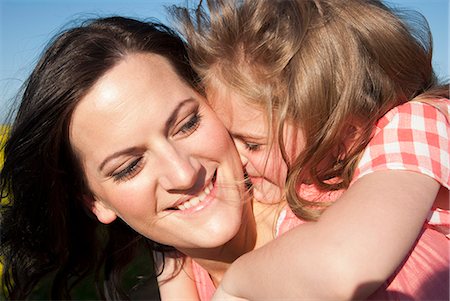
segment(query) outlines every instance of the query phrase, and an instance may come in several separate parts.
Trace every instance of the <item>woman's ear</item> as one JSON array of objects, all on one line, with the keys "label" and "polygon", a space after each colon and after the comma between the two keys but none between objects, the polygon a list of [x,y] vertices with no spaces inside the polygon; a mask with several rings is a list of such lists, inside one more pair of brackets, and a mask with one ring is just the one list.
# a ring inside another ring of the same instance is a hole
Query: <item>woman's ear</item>
[{"label": "woman's ear", "polygon": [[117,217],[116,213],[108,206],[101,200],[96,199],[98,198],[92,197],[85,197],[85,203],[86,205],[89,209],[97,218],[101,223],[108,224],[114,221]]}]

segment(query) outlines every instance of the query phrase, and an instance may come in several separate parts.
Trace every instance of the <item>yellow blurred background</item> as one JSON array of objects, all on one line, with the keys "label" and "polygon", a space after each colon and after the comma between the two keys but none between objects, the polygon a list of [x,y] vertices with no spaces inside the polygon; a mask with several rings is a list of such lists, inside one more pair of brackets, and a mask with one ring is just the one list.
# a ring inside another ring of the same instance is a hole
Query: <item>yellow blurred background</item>
[{"label": "yellow blurred background", "polygon": [[[8,126],[0,125],[0,169],[2,168],[3,164],[4,155],[3,152],[3,145],[6,139],[7,134],[8,130]],[[0,276],[2,273],[2,264],[0,264]],[[3,200],[0,201],[3,202]]]}]

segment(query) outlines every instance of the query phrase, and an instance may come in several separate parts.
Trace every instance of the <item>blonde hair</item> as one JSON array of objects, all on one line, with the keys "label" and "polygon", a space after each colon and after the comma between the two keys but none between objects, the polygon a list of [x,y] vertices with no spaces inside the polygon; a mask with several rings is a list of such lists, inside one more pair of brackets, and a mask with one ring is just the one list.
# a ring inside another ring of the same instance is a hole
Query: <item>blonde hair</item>
[{"label": "blonde hair", "polygon": [[[277,0],[209,0],[207,11],[200,5],[194,10],[174,6],[172,13],[182,25],[181,30],[187,41],[191,64],[203,80],[207,88],[214,78],[245,97],[248,102],[264,108],[274,123],[277,139],[289,168],[286,186],[286,197],[293,211],[300,217],[307,220],[315,220],[329,204],[301,198],[297,192],[299,183],[313,184],[323,192],[345,189],[349,186],[360,155],[370,140],[377,120],[391,109],[416,97],[439,96],[448,97],[448,90],[438,85],[431,63],[432,53],[432,40],[428,25],[422,16],[416,13],[410,24],[378,0],[291,0],[287,1]],[[301,129],[305,140],[305,147],[293,162],[288,162],[285,152],[282,133],[286,121],[293,123]],[[339,181],[328,181],[337,177]]]}]

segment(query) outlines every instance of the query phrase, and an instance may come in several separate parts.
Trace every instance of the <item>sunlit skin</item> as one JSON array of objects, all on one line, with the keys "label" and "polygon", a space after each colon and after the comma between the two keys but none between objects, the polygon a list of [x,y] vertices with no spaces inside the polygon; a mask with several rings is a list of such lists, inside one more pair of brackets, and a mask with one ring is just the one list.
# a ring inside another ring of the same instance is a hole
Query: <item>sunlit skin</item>
[{"label": "sunlit skin", "polygon": [[[262,108],[259,108],[255,105],[250,105],[244,97],[236,93],[218,80],[213,78],[207,87],[208,98],[214,110],[227,128],[234,140],[242,162],[251,181],[253,186],[254,199],[261,202],[270,203],[278,202],[283,200],[284,188],[288,169],[287,164],[283,158],[276,139],[270,139],[270,135],[275,131],[269,131],[268,120]],[[299,152],[303,145],[303,139],[300,131],[295,127],[287,123],[284,128],[284,136],[285,146],[288,157],[292,160]]]},{"label": "sunlit skin", "polygon": [[164,244],[173,246],[192,255],[196,253],[192,250],[214,248],[229,242],[240,230],[243,215],[251,213],[249,202],[244,202],[242,185],[243,177],[241,163],[232,141],[223,125],[206,103],[205,99],[179,78],[165,58],[150,54],[130,54],[100,78],[74,110],[70,127],[70,141],[84,168],[88,184],[94,195],[94,200],[87,197],[86,202],[101,222],[109,223],[119,217],[140,233],[151,239]]}]

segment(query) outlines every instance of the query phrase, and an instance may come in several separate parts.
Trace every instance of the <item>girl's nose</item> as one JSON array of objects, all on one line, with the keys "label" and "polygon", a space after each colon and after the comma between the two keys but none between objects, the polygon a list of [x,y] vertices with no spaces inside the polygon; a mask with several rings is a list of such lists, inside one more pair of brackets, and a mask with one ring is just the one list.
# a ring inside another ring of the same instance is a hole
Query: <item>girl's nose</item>
[{"label": "girl's nose", "polygon": [[247,167],[246,166],[248,162],[248,159],[246,155],[245,155],[247,151],[243,145],[242,142],[238,141],[235,138],[234,141],[239,154],[241,162],[242,162],[243,167]]},{"label": "girl's nose", "polygon": [[244,168],[245,168],[248,162],[248,158],[244,155],[245,154],[239,153],[240,159]]}]

